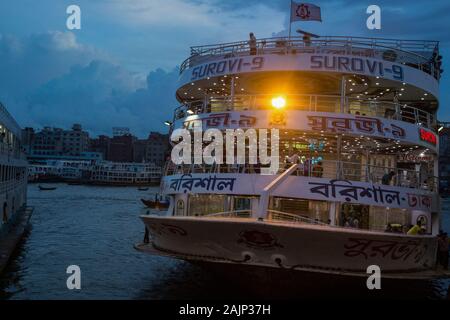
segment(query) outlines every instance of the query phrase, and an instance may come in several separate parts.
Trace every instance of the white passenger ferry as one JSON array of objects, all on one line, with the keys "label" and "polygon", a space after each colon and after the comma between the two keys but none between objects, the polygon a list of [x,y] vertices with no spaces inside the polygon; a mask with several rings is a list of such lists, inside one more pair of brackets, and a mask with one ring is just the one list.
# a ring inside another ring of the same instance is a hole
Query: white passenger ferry
[{"label": "white passenger ferry", "polygon": [[12,252],[16,246],[27,226],[33,210],[27,206],[27,161],[21,145],[21,130],[19,126],[3,105],[0,102],[0,204],[2,207],[1,211],[0,234],[0,274],[8,261]]},{"label": "white passenger ferry", "polygon": [[83,182],[96,185],[125,186],[131,186],[133,185],[140,186],[159,185],[161,178],[161,168],[151,163],[127,163],[117,162],[103,161],[95,164],[85,171],[85,176],[83,176]]},{"label": "white passenger ferry", "polygon": [[[402,275],[426,273],[435,268],[440,216],[438,188],[438,147],[436,114],[439,104],[440,59],[438,42],[332,36],[259,39],[255,48],[250,48],[248,41],[193,47],[189,58],[182,63],[176,96],[180,103],[171,122],[172,130],[179,128],[226,129],[279,129],[280,168],[275,175],[260,175],[261,165],[176,165],[168,162],[162,185],[162,193],[172,200],[166,215],[141,215],[150,236],[150,242],[137,245],[138,250],[192,261],[354,275],[366,274],[367,266],[378,265],[385,274]],[[406,234],[411,227],[419,224],[414,233]]]}]

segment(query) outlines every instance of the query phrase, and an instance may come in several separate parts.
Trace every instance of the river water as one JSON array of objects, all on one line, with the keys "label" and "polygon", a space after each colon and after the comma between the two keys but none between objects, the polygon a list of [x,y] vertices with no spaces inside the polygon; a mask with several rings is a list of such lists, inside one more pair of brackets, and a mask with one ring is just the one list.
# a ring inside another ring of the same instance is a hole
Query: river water
[{"label": "river water", "polygon": [[[376,295],[365,288],[365,280],[329,280],[323,276],[307,277],[295,284],[295,290],[272,289],[263,284],[261,288],[250,286],[242,276],[223,277],[215,272],[181,261],[140,253],[133,248],[133,244],[141,241],[143,236],[143,225],[138,218],[142,206],[139,199],[157,191],[156,189],[144,192],[132,187],[99,187],[58,184],[55,191],[39,191],[37,185],[29,185],[28,203],[36,208],[31,221],[32,228],[25,237],[15,254],[12,262],[0,278],[0,299],[205,299],[265,298],[332,297],[355,296],[359,297],[420,298],[442,299],[446,294],[450,281],[382,283],[382,289]],[[81,290],[69,290],[66,285],[67,275],[66,270],[69,265],[78,265],[81,270]],[[450,201],[443,204],[444,210],[443,222],[446,230],[450,230]],[[354,290],[346,284],[350,282],[360,289]]]}]

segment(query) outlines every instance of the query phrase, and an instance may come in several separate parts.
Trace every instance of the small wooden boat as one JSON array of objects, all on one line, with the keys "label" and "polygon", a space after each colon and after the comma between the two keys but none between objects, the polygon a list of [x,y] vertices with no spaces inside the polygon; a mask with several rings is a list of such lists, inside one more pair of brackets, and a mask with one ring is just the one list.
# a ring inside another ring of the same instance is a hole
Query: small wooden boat
[{"label": "small wooden boat", "polygon": [[156,201],[141,199],[142,203],[149,208],[161,210],[166,210],[169,206],[169,202],[161,202],[157,200]]},{"label": "small wooden boat", "polygon": [[40,185],[38,186],[41,191],[46,191],[55,190],[58,188],[54,187],[45,187]]},{"label": "small wooden boat", "polygon": [[138,190],[141,191],[147,191],[150,189],[147,187],[139,187]]}]

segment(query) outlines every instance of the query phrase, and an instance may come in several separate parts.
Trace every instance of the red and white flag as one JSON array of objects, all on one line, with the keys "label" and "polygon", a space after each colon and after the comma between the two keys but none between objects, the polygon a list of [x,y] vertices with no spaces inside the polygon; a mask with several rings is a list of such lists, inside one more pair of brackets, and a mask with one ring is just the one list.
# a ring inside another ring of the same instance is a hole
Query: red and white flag
[{"label": "red and white flag", "polygon": [[321,11],[320,7],[317,6],[312,4],[306,3],[299,3],[291,2],[291,22],[298,21],[322,21],[321,16]]}]

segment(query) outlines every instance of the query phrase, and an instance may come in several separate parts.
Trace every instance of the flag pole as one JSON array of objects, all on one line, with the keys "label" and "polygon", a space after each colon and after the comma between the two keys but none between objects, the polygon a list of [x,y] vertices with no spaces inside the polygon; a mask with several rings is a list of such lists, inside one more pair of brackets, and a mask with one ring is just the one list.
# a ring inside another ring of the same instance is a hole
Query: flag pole
[{"label": "flag pole", "polygon": [[292,16],[292,5],[293,1],[291,0],[290,1],[290,10],[289,25],[289,29],[288,38],[290,42],[291,36],[291,32]]}]

